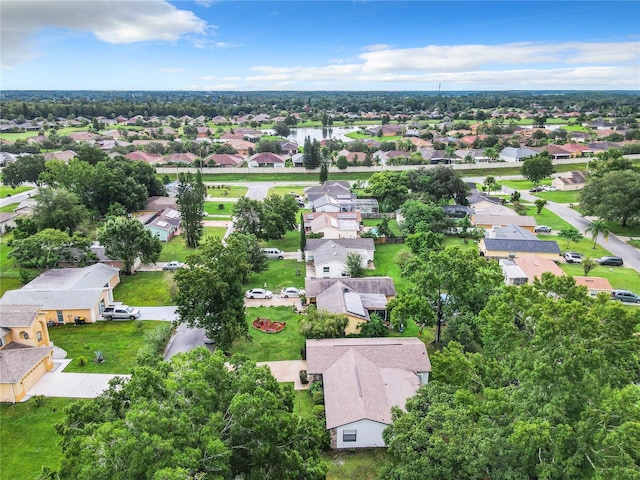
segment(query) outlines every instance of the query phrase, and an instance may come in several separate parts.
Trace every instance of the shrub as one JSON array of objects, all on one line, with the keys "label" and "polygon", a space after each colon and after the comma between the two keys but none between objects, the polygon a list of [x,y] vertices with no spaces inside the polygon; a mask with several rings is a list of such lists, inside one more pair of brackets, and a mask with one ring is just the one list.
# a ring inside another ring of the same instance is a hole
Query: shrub
[{"label": "shrub", "polygon": [[104,356],[102,351],[98,350],[100,351],[95,351],[94,354],[95,355],[94,360],[95,363],[100,364],[104,362],[105,360]]},{"label": "shrub", "polygon": [[219,203],[217,207],[220,210],[224,210],[225,206],[223,203]]},{"label": "shrub", "polygon": [[88,361],[86,357],[85,356],[81,356],[77,358],[79,366],[84,367],[87,363]]},{"label": "shrub", "polygon": [[312,398],[315,405],[324,405],[324,395],[323,391],[317,391],[312,393]]},{"label": "shrub", "polygon": [[34,395],[33,397],[36,407],[40,407],[41,406],[43,402],[45,397],[42,395]]}]

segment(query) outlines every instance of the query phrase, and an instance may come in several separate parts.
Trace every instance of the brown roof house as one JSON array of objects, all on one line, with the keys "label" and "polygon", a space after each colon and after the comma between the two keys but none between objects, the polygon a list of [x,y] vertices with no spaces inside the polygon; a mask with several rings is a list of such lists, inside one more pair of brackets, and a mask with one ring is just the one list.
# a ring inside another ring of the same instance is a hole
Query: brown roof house
[{"label": "brown roof house", "polygon": [[23,400],[28,391],[47,371],[51,371],[54,365],[52,356],[53,348],[50,340],[44,313],[40,311],[40,304],[28,305],[1,305],[0,314],[0,402],[6,402],[15,403]]},{"label": "brown roof house", "polygon": [[558,190],[565,191],[580,190],[585,186],[586,180],[585,172],[573,171],[562,174],[554,179],[552,182],[552,186],[556,187]]},{"label": "brown roof house", "polygon": [[331,432],[331,447],[336,448],[360,448],[385,447],[382,432],[392,422],[391,411],[392,407],[404,408],[408,398],[414,395],[420,387],[428,382],[431,366],[425,344],[416,338],[342,338],[338,339],[306,340],[307,371],[314,379],[321,378],[323,382],[325,405],[326,428]]},{"label": "brown roof house", "polygon": [[613,288],[608,279],[600,277],[574,276],[574,279],[577,286],[584,286],[587,288],[589,296],[596,296],[599,292],[610,293]]},{"label": "brown roof house", "polygon": [[369,321],[371,314],[377,314],[385,321],[387,317],[387,303],[396,296],[394,281],[389,277],[364,277],[362,278],[322,279],[306,278],[305,283],[305,292],[307,300],[311,303],[315,303],[319,311],[323,310],[335,314],[343,314],[347,316],[349,321],[345,331],[346,335],[359,333],[359,329],[361,324]]}]

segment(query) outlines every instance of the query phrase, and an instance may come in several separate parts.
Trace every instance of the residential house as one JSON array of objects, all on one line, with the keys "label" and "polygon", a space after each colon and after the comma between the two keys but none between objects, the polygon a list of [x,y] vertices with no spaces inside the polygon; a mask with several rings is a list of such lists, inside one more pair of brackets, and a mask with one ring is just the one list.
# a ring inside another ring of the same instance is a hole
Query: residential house
[{"label": "residential house", "polygon": [[369,261],[367,256],[362,252],[352,249],[344,247],[334,241],[330,241],[315,249],[313,253],[313,263],[315,271],[315,277],[322,278],[340,278],[348,275],[346,262],[347,258],[350,253],[357,253],[361,259],[361,266],[366,269],[369,265]]},{"label": "residential house", "polygon": [[374,261],[375,245],[373,238],[357,238],[347,239],[343,238],[339,239],[325,239],[327,238],[316,239],[310,238],[306,240],[304,252],[305,261],[309,262],[313,262],[315,258],[315,254],[318,249],[326,244],[335,244],[350,251],[354,251],[364,257],[368,263]]},{"label": "residential house", "polygon": [[77,316],[88,323],[97,321],[104,308],[113,302],[113,288],[120,282],[119,269],[100,263],[80,268],[53,269],[46,271],[20,289],[7,291],[0,299],[0,311],[26,305],[38,305],[44,316],[46,322],[61,323],[74,323]]},{"label": "residential house", "polygon": [[393,280],[389,277],[363,277],[361,278],[305,278],[305,294],[308,301],[316,306],[319,311],[325,311],[336,314],[343,314],[347,316],[348,322],[344,332],[348,335],[358,333],[361,324],[368,322],[371,314],[376,314],[387,321],[387,310],[388,302],[397,296]]},{"label": "residential house", "polygon": [[580,190],[585,186],[586,182],[586,172],[573,171],[561,174],[552,181],[552,186],[556,187],[559,190],[563,191],[567,191]]},{"label": "residential house", "polygon": [[506,285],[519,285],[531,283],[536,279],[540,280],[543,273],[548,272],[560,277],[565,274],[554,260],[533,254],[507,259],[500,259],[499,263],[502,269]]},{"label": "residential house", "polygon": [[298,153],[299,146],[296,142],[289,140],[284,140],[280,142],[280,145],[282,153],[283,154],[289,156]]},{"label": "residential house", "polygon": [[76,157],[76,153],[72,150],[67,150],[63,151],[49,152],[44,154],[44,160],[47,161],[54,160],[58,160],[67,163],[72,159]]},{"label": "residential house", "polygon": [[305,230],[308,219],[309,227],[309,231],[313,233],[320,234],[325,238],[333,239],[342,238],[357,238],[360,230],[360,223],[357,218],[359,215],[351,212],[331,213],[317,213],[307,214],[305,220]]},{"label": "residential house", "polygon": [[507,226],[518,226],[533,232],[537,224],[535,218],[530,216],[510,215],[491,215],[474,213],[470,219],[471,222],[474,227],[481,227],[489,230]]},{"label": "residential house", "polygon": [[204,162],[210,166],[214,166],[219,168],[240,167],[243,165],[244,161],[243,157],[241,155],[233,154],[212,154],[205,158]]},{"label": "residential house", "polygon": [[613,288],[608,279],[600,277],[574,276],[574,279],[577,286],[586,286],[589,296],[595,296],[599,293],[603,292],[604,293],[610,294]]},{"label": "residential house", "polygon": [[248,163],[248,167],[252,168],[261,167],[280,168],[285,166],[285,160],[283,157],[270,152],[262,152],[253,155],[249,158]]},{"label": "residential house", "polygon": [[506,147],[499,152],[500,159],[506,162],[519,162],[523,161],[527,158],[532,157],[538,155],[538,152],[528,148],[522,147],[514,148],[516,147]]},{"label": "residential house", "polygon": [[171,164],[185,164],[190,165],[194,163],[198,158],[196,155],[190,152],[183,153],[175,153],[167,155],[163,158],[164,163]]},{"label": "residential house", "polygon": [[169,241],[173,236],[177,234],[180,224],[180,214],[178,210],[171,208],[166,208],[162,210],[148,210],[135,212],[131,215],[143,224],[145,229],[149,231],[163,242]]},{"label": "residential house", "polygon": [[431,366],[425,344],[416,338],[342,338],[336,339],[306,340],[307,372],[314,378],[322,378],[324,392],[326,428],[331,432],[331,448],[368,448],[386,446],[381,433],[392,421],[391,411],[393,407],[404,408],[408,398],[414,395],[421,386],[428,383]]},{"label": "residential house", "polygon": [[488,238],[522,240],[537,240],[537,236],[529,230],[516,225],[508,225],[500,227],[485,230],[485,237]]},{"label": "residential house", "polygon": [[[308,233],[312,232],[312,224],[311,224],[313,220],[322,217],[327,216],[335,218],[339,221],[355,221],[360,229],[362,222],[362,220],[360,212],[309,212],[304,214],[303,219],[305,232]],[[338,238],[348,238],[346,237],[335,237]],[[355,237],[348,237],[351,238],[357,238]]]},{"label": "residential house", "polygon": [[552,160],[565,159],[570,159],[573,153],[565,149],[561,146],[551,144],[544,147],[549,154]]},{"label": "residential house", "polygon": [[0,402],[15,403],[23,400],[28,391],[47,371],[51,371],[54,366],[52,355],[53,347],[50,341],[44,313],[40,311],[40,305],[36,304],[32,305],[2,305],[0,312]]},{"label": "residential house", "polygon": [[481,255],[491,258],[516,258],[523,255],[536,254],[543,257],[553,259],[557,258],[560,253],[560,249],[556,241],[530,240],[517,240],[505,239],[485,238],[480,240],[479,247]]},{"label": "residential house", "polygon": [[302,153],[296,153],[291,156],[291,160],[293,165],[293,167],[304,167],[304,154]]},{"label": "residential house", "polygon": [[163,156],[159,154],[154,154],[148,153],[141,151],[136,151],[125,154],[125,158],[136,161],[142,161],[154,165],[159,164],[164,162],[165,160]]}]

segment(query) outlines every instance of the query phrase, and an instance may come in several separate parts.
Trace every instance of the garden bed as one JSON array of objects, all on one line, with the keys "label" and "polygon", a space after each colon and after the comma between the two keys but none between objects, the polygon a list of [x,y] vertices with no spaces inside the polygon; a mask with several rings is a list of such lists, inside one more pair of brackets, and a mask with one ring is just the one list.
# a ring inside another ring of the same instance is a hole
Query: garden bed
[{"label": "garden bed", "polygon": [[278,333],[282,331],[286,327],[286,323],[284,322],[271,321],[270,319],[266,318],[257,317],[252,323],[253,327],[265,333]]}]

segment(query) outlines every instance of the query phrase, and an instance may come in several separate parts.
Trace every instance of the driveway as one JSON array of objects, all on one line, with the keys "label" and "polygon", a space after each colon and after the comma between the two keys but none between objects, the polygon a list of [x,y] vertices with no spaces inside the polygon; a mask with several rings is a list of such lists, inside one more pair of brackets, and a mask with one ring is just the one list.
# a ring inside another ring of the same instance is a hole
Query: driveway
[{"label": "driveway", "polygon": [[304,390],[308,389],[308,384],[304,385],[300,382],[299,374],[300,370],[306,370],[307,366],[307,362],[304,360],[291,360],[289,361],[257,362],[258,366],[263,365],[267,365],[278,382],[282,383],[293,382],[294,384],[294,390]]},{"label": "driveway", "polygon": [[185,353],[190,351],[199,346],[205,345],[204,342],[205,330],[200,328],[190,328],[184,323],[179,325],[176,331],[169,341],[163,356],[165,360],[168,360],[175,355],[179,353]]},{"label": "driveway", "polygon": [[177,306],[166,306],[162,307],[137,307],[140,309],[141,313],[139,320],[151,320],[172,321],[170,322],[176,321],[178,317],[176,311]]}]

